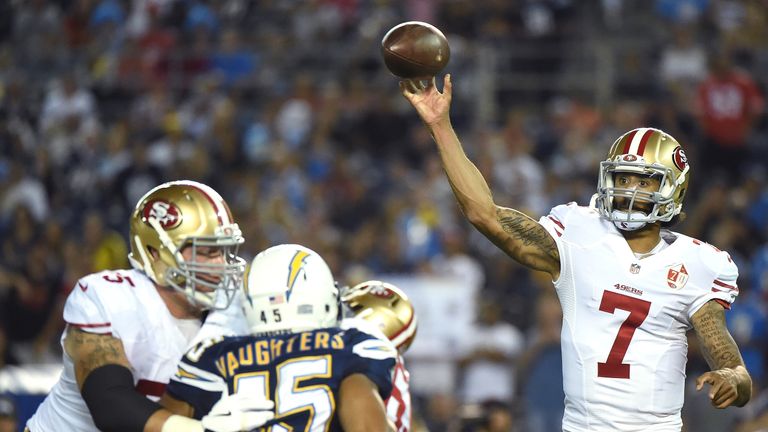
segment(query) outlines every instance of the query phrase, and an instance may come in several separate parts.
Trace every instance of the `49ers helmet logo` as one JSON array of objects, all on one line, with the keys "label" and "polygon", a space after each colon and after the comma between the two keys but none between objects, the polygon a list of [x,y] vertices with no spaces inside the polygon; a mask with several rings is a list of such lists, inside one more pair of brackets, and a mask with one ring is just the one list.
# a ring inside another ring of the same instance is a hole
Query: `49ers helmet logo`
[{"label": "49ers helmet logo", "polygon": [[377,297],[384,298],[390,298],[393,296],[393,292],[383,285],[373,285],[370,289],[370,293],[375,296]]},{"label": "49ers helmet logo", "polygon": [[679,146],[673,151],[672,160],[675,166],[681,171],[685,169],[688,164],[687,156],[686,156],[684,150]]},{"label": "49ers helmet logo", "polygon": [[626,161],[627,162],[634,162],[638,159],[636,155],[632,154],[626,154],[622,156],[622,160]]},{"label": "49ers helmet logo", "polygon": [[174,228],[180,224],[182,220],[182,216],[178,207],[174,204],[168,201],[160,199],[156,199],[149,202],[145,205],[142,213],[144,220],[154,219],[158,221],[164,230],[168,230]]}]

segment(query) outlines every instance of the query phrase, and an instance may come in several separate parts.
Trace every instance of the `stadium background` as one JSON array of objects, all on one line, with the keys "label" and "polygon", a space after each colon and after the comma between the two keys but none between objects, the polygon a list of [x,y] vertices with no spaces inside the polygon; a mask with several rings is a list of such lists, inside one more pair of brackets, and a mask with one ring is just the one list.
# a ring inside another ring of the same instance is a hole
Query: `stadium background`
[{"label": "stadium background", "polygon": [[[412,371],[416,411],[429,430],[556,431],[563,404],[558,342],[559,312],[548,281],[512,262],[462,220],[427,132],[379,60],[379,41],[389,27],[404,20],[426,20],[442,29],[451,43],[455,92],[452,114],[467,151],[489,181],[497,202],[540,216],[556,204],[573,200],[586,204],[595,189],[598,163],[619,133],[641,125],[660,127],[683,142],[692,164],[692,187],[685,206],[689,218],[676,229],[728,250],[739,265],[741,293],[727,319],[755,381],[755,395],[747,408],[716,411],[689,384],[684,415],[688,431],[732,431],[765,411],[766,302],[768,294],[768,188],[768,119],[762,98],[768,85],[768,2],[761,0],[537,0],[220,0],[15,0],[0,2],[0,393],[9,392],[18,403],[21,426],[58,370],[62,302],[78,277],[100,269],[126,267],[127,216],[139,195],[165,180],[189,178],[214,186],[229,203],[248,240],[242,254],[248,258],[269,245],[291,241],[307,245],[324,255],[343,284],[385,274],[412,294],[423,323],[416,343],[406,359]],[[697,95],[706,92],[712,59],[728,60],[745,91],[704,100],[736,117],[735,125],[707,128]],[[692,339],[687,376],[695,376],[707,368]],[[500,381],[509,384],[512,394],[493,394]],[[494,355],[503,362],[496,364],[483,360]]]}]

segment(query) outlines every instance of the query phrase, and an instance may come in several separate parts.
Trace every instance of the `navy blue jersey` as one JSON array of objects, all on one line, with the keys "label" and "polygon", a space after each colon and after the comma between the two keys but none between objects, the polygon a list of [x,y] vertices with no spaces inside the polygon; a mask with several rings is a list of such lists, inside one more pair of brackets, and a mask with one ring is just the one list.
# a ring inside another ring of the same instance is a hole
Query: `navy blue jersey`
[{"label": "navy blue jersey", "polygon": [[376,385],[383,400],[390,396],[392,388],[392,376],[397,354],[390,342],[355,329],[326,328],[298,333],[268,336],[221,337],[204,341],[191,348],[182,359],[167,388],[170,395],[193,406],[196,419],[204,416],[220,398],[225,390],[229,395],[238,392],[256,392],[275,402],[275,418],[264,426],[274,425],[271,431],[342,431],[336,416],[336,401],[342,381],[351,374],[362,373]]}]

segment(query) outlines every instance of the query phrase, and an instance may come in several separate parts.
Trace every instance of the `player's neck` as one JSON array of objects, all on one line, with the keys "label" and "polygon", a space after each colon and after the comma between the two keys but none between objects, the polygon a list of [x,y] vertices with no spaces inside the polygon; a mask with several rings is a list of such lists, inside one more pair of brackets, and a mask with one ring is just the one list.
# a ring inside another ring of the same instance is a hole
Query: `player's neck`
[{"label": "player's neck", "polygon": [[189,304],[184,294],[173,289],[174,288],[156,286],[159,294],[172,316],[181,319],[202,318],[202,311]]},{"label": "player's neck", "polygon": [[647,253],[655,248],[661,240],[660,231],[660,224],[656,223],[654,224],[648,224],[642,228],[634,231],[621,231],[631,250],[635,253]]}]

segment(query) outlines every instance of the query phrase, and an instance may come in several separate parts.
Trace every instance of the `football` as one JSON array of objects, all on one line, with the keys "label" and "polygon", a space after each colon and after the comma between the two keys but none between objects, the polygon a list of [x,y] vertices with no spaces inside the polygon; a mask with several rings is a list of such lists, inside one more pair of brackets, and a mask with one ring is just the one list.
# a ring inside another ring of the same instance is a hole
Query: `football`
[{"label": "football", "polygon": [[447,39],[439,29],[425,22],[409,21],[397,25],[389,30],[383,38],[381,45],[381,51],[385,65],[391,73],[400,78],[421,80],[430,79],[444,69],[450,58],[450,49]]}]

